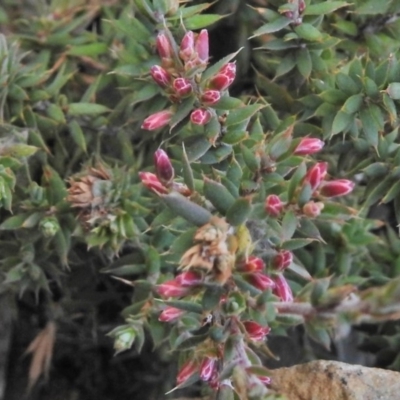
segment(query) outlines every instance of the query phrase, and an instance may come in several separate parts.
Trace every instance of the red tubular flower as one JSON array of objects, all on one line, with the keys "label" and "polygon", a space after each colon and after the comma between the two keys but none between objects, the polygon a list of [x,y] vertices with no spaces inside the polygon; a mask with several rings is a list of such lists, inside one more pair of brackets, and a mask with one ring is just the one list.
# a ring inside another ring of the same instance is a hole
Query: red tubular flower
[{"label": "red tubular flower", "polygon": [[207,124],[210,120],[212,115],[210,111],[206,109],[200,108],[195,110],[191,113],[190,119],[193,124],[199,125],[203,125]]},{"label": "red tubular flower", "polygon": [[179,77],[181,78],[176,78],[173,82],[173,87],[177,95],[181,97],[187,96],[192,90],[192,86],[189,80],[185,78]]},{"label": "red tubular flower", "polygon": [[157,36],[156,41],[156,45],[159,56],[163,59],[171,59],[173,54],[173,52],[171,44],[167,36],[162,32],[160,32]]},{"label": "red tubular flower", "polygon": [[227,89],[233,82],[235,78],[236,74],[236,64],[234,63],[227,63],[227,64],[223,66],[215,76],[211,79],[210,83],[210,87],[214,89],[222,91],[223,90]]},{"label": "red tubular flower", "polygon": [[158,320],[162,322],[170,322],[175,320],[182,316],[185,312],[185,311],[174,307],[168,306],[160,313]]},{"label": "red tubular flower", "polygon": [[259,272],[264,270],[265,269],[265,265],[264,261],[260,258],[255,256],[250,256],[240,267],[241,270],[247,272]]},{"label": "red tubular flower", "polygon": [[190,288],[181,285],[175,280],[170,280],[157,285],[156,290],[159,295],[166,297],[180,297],[186,295],[190,292]]},{"label": "red tubular flower", "polygon": [[276,285],[274,289],[273,288],[273,293],[281,299],[282,301],[287,302],[292,302],[293,300],[293,294],[291,289],[288,283],[284,277],[282,273],[273,278],[275,279],[274,280]]},{"label": "red tubular flower", "polygon": [[267,214],[272,217],[276,217],[280,215],[282,211],[283,207],[283,203],[277,195],[268,195],[265,201],[264,207]]},{"label": "red tubular flower", "polygon": [[179,55],[181,59],[185,62],[190,60],[194,56],[195,52],[194,45],[194,34],[192,31],[188,31],[184,36],[181,42],[180,47]]},{"label": "red tubular flower", "polygon": [[248,275],[247,279],[252,285],[258,289],[263,291],[275,287],[275,282],[268,276],[262,273],[258,272],[256,272]]},{"label": "red tubular flower", "polygon": [[167,110],[163,110],[163,111],[158,112],[151,115],[145,119],[141,127],[143,129],[152,131],[161,128],[169,124],[173,114],[171,111]]},{"label": "red tubular flower", "polygon": [[274,268],[281,271],[285,269],[290,266],[293,260],[293,253],[287,250],[282,250],[276,254],[272,261],[272,264]]},{"label": "red tubular flower", "polygon": [[264,340],[266,335],[271,331],[270,327],[261,325],[256,322],[252,321],[244,321],[243,324],[245,328],[247,333],[252,340],[256,341],[260,341]]},{"label": "red tubular flower", "polygon": [[206,64],[208,62],[209,54],[209,44],[208,31],[204,28],[198,35],[195,41],[194,47],[197,54],[198,61],[202,64]]},{"label": "red tubular flower", "polygon": [[176,378],[177,385],[180,385],[184,383],[198,371],[198,365],[196,361],[192,360],[188,360],[181,368],[178,373],[177,376],[177,380]]},{"label": "red tubular flower", "polygon": [[218,90],[214,90],[210,89],[203,92],[203,94],[201,96],[201,102],[205,105],[211,105],[215,104],[220,100],[221,96],[220,92]]},{"label": "red tubular flower", "polygon": [[215,374],[217,366],[217,361],[218,361],[216,357],[205,357],[202,361],[200,365],[200,379],[206,382],[210,381],[213,376]]},{"label": "red tubular flower", "polygon": [[352,181],[344,179],[340,179],[322,183],[320,190],[320,194],[327,197],[336,197],[346,195],[352,191],[354,189],[354,185],[355,185]]},{"label": "red tubular flower", "polygon": [[150,73],[153,79],[159,86],[163,88],[169,85],[170,79],[170,75],[165,69],[160,66],[156,65],[155,65],[150,68]]},{"label": "red tubular flower", "polygon": [[156,175],[152,173],[148,172],[139,172],[139,176],[144,186],[158,194],[164,194],[168,193],[168,189],[161,183]]},{"label": "red tubular flower", "polygon": [[197,285],[201,284],[203,280],[201,274],[197,273],[193,271],[187,271],[180,274],[175,277],[175,281],[180,285],[184,287],[196,286]]},{"label": "red tubular flower", "polygon": [[310,184],[312,191],[314,191],[318,188],[325,177],[327,172],[328,164],[325,162],[319,162],[311,167],[307,172],[305,177],[304,178],[303,182],[306,183]]},{"label": "red tubular flower", "polygon": [[160,149],[158,149],[154,154],[154,162],[156,170],[157,175],[160,180],[166,183],[169,183],[174,177],[174,170],[171,162],[167,154],[164,150]]},{"label": "red tubular flower", "polygon": [[314,218],[320,215],[321,212],[324,207],[324,204],[321,202],[308,201],[303,207],[302,210],[304,214],[305,215],[311,218]]},{"label": "red tubular flower", "polygon": [[313,154],[320,151],[323,147],[325,143],[321,140],[316,138],[305,138],[300,141],[300,142],[294,151],[295,156],[296,155],[308,155]]}]

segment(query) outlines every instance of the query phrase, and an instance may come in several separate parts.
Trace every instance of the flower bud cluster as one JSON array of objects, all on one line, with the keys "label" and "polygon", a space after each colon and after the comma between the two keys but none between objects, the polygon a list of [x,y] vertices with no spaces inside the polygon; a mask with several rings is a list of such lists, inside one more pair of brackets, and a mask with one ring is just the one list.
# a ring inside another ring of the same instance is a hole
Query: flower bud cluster
[{"label": "flower bud cluster", "polygon": [[[354,184],[352,181],[345,179],[341,179],[326,181],[325,180],[327,173],[328,164],[325,162],[319,162],[311,167],[307,172],[303,180],[303,184],[307,184],[311,186],[311,191],[318,194],[329,198],[343,196],[349,194],[354,188]],[[305,212],[311,212],[309,213],[319,214],[315,206],[313,211],[311,210],[312,204],[311,204],[306,208]],[[322,210],[321,206],[317,206]]]},{"label": "flower bud cluster", "polygon": [[[204,29],[197,34],[191,31],[186,32],[180,43],[179,50],[175,50],[178,46],[173,45],[167,31],[159,33],[156,40],[156,47],[161,60],[161,65],[155,65],[150,68],[150,74],[154,82],[158,84],[173,103],[179,103],[185,98],[192,95],[196,97],[195,108],[191,113],[190,120],[194,125],[205,125],[210,121],[215,112],[210,108],[220,100],[223,92],[233,83],[236,75],[236,63],[227,63],[211,78],[207,82],[201,83],[201,74],[207,66],[209,58],[209,48],[208,31]],[[165,127],[171,120],[173,113],[169,110],[164,110],[148,116],[142,124],[142,129],[149,130],[154,130]]]},{"label": "flower bud cluster", "polygon": [[[306,8],[306,4],[304,0],[298,0],[297,5],[297,7],[291,10],[287,11],[284,12],[284,15],[288,18],[292,20],[294,25],[300,25],[302,22],[302,15],[304,12]],[[294,5],[294,2],[291,4]]]},{"label": "flower bud cluster", "polygon": [[157,293],[164,297],[181,297],[187,295],[192,292],[192,288],[199,286],[203,281],[202,276],[196,272],[192,271],[186,271],[175,277],[174,279],[166,281],[158,285],[156,289]]},{"label": "flower bud cluster", "polygon": [[190,194],[190,191],[186,185],[179,183],[173,181],[175,174],[171,161],[165,151],[159,148],[154,154],[154,162],[156,174],[149,172],[139,172],[139,177],[144,186],[157,194],[167,194],[172,189],[186,196]]},{"label": "flower bud cluster", "polygon": [[178,373],[176,381],[177,385],[181,385],[196,374],[198,374],[198,376],[203,382],[207,382],[209,386],[216,390],[219,386],[218,371],[219,361],[216,356],[205,356],[199,360],[195,360],[191,359],[184,363],[180,369]]}]

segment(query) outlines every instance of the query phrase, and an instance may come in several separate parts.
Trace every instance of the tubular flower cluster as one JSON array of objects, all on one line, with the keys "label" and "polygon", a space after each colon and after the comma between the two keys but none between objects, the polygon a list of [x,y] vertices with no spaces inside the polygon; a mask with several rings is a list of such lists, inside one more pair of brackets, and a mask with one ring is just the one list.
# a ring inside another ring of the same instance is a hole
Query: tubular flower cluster
[{"label": "tubular flower cluster", "polygon": [[164,322],[170,322],[174,321],[179,318],[186,313],[185,312],[185,311],[174,307],[168,306],[161,312],[158,318],[159,321]]},{"label": "tubular flower cluster", "polygon": [[203,281],[200,275],[191,271],[189,271],[179,275],[173,279],[162,283],[157,286],[156,290],[161,296],[168,297],[179,297],[187,295],[191,292],[193,287],[199,286]]},{"label": "tubular flower cluster", "polygon": [[233,82],[236,76],[236,64],[231,62],[223,66],[213,78],[212,77],[209,84],[210,88],[220,91],[226,90]]},{"label": "tubular flower cluster", "polygon": [[310,155],[320,151],[323,147],[325,143],[321,140],[316,138],[303,138],[298,145],[294,151],[295,156],[296,155]]},{"label": "tubular flower cluster", "polygon": [[[188,30],[182,39],[177,53],[167,32],[160,32],[156,39],[156,47],[161,60],[161,65],[155,65],[150,68],[150,74],[155,83],[161,87],[172,103],[180,103],[184,97],[195,96],[200,106],[191,112],[190,121],[196,125],[204,125],[208,123],[215,113],[210,107],[219,102],[222,96],[221,92],[225,91],[233,82],[236,76],[236,64],[232,62],[226,64],[204,86],[199,84],[199,80],[209,61],[209,44],[208,32],[205,28],[198,34]],[[172,117],[172,112],[166,110],[154,114],[145,119],[142,125],[142,129],[153,130],[165,127],[170,121]]]},{"label": "tubular flower cluster", "polygon": [[156,174],[149,172],[139,172],[139,176],[143,184],[149,189],[158,194],[166,194],[171,191],[176,191],[187,197],[191,192],[187,186],[181,183],[173,181],[175,175],[173,166],[166,152],[160,148],[153,155]]},{"label": "tubular flower cluster", "polygon": [[270,331],[270,327],[261,325],[256,322],[252,321],[244,321],[243,324],[250,339],[254,341],[263,341]]},{"label": "tubular flower cluster", "polygon": [[203,382],[207,382],[210,387],[214,388],[218,388],[219,384],[218,362],[218,358],[214,356],[206,356],[199,360],[188,360],[181,368],[178,373],[176,383],[177,381],[177,385],[181,385],[191,378],[196,374]]},{"label": "tubular flower cluster", "polygon": [[283,209],[283,203],[277,195],[270,195],[266,198],[264,207],[267,214],[272,217],[278,217],[281,213]]},{"label": "tubular flower cluster", "polygon": [[288,283],[284,277],[283,274],[279,274],[273,278],[275,283],[275,288],[273,289],[273,293],[283,301],[286,302],[292,302],[293,300],[293,294],[291,289]]},{"label": "tubular flower cluster", "polygon": [[290,266],[293,260],[293,253],[287,250],[280,250],[274,257],[272,261],[272,264],[274,268],[280,271],[284,270]]}]

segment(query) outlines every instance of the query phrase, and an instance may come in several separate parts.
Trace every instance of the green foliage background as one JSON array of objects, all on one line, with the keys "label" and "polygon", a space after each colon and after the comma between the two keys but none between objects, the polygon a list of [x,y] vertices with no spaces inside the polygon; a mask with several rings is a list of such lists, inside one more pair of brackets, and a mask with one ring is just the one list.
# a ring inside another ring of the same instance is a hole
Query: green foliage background
[{"label": "green foliage background", "polygon": [[[187,235],[189,225],[140,185],[138,171],[153,170],[152,155],[161,143],[167,148],[177,171],[185,170],[184,141],[188,160],[192,162],[193,186],[201,187],[203,173],[229,186],[220,170],[233,170],[234,153],[243,177],[231,190],[239,193],[257,191],[260,204],[268,193],[289,196],[282,170],[299,166],[302,161],[294,157],[284,161],[260,189],[250,179],[259,162],[251,156],[262,140],[269,152],[285,153],[301,137],[312,135],[328,142],[318,159],[328,162],[332,177],[353,179],[357,184],[355,191],[343,200],[326,204],[323,218],[293,240],[311,237],[316,240],[285,244],[294,251],[301,275],[290,275],[290,282],[296,294],[306,285],[301,276],[311,275],[332,288],[353,284],[362,289],[391,284],[393,291],[383,293],[380,301],[389,303],[392,318],[398,311],[398,277],[400,265],[400,243],[396,226],[400,221],[400,149],[398,116],[400,93],[400,6],[396,0],[307,1],[301,25],[284,16],[294,6],[278,0],[262,1],[219,0],[215,5],[195,0],[182,7],[182,17],[172,15],[166,19],[170,31],[181,37],[185,29],[209,28],[212,63],[242,48],[236,57],[238,76],[230,93],[247,105],[245,115],[231,117],[233,127],[217,147],[211,147],[212,128],[204,132],[187,124],[187,112],[178,117],[171,131],[147,132],[139,128],[147,115],[166,108],[170,103],[148,76],[149,67],[160,62],[155,50],[156,31],[164,26],[151,18],[147,8],[168,11],[168,1],[68,1],[6,2],[0,6],[0,170],[0,290],[4,299],[8,295],[20,316],[39,316],[36,330],[47,320],[56,320],[59,327],[55,351],[55,366],[64,369],[62,343],[77,351],[74,369],[80,380],[79,394],[85,398],[118,398],[106,393],[114,384],[123,393],[151,393],[148,398],[156,398],[173,386],[174,374],[167,368],[174,360],[164,343],[165,335],[173,335],[157,319],[157,313],[149,314],[145,329],[128,318],[141,310],[153,284],[172,276],[183,251],[189,247],[193,236]],[[126,324],[136,327],[135,349],[109,369],[113,384],[96,386],[76,366],[90,358],[90,352],[100,348],[110,357],[112,341],[103,335]],[[84,215],[67,200],[69,185],[102,165],[108,177],[95,189],[102,206],[102,213]],[[398,323],[382,322],[367,332],[366,347],[376,352],[381,366],[400,369]],[[330,340],[325,330],[311,324],[306,328],[312,337],[325,343]],[[284,148],[273,147],[291,126],[295,140]],[[110,275],[136,281],[134,291],[114,279]],[[145,370],[146,384],[131,383],[144,378],[130,369]],[[262,210],[255,205],[253,218],[263,218]],[[240,104],[232,101],[224,106],[233,110]],[[276,332],[283,332],[285,327],[276,322]],[[151,352],[152,343],[159,346],[156,353]],[[279,231],[286,226],[272,226]]]}]

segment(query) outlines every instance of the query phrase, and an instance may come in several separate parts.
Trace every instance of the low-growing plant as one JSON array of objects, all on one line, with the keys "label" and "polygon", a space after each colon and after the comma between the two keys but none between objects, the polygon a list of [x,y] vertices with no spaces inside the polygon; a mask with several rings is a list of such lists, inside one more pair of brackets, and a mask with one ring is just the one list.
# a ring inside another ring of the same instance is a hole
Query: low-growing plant
[{"label": "low-growing plant", "polygon": [[[133,293],[128,303],[113,291],[112,298],[121,300],[123,320],[110,333],[117,353],[133,348],[140,352],[147,340],[159,349],[167,349],[180,360],[175,383],[168,382],[170,393],[202,380],[204,388],[217,399],[271,399],[269,371],[263,364],[263,357],[275,353],[266,340],[270,334],[285,334],[288,328],[302,324],[310,337],[329,349],[332,341],[346,335],[353,325],[397,320],[399,316],[400,281],[397,277],[400,241],[394,227],[400,219],[398,112],[400,81],[398,4],[394,1],[327,1],[280,0],[245,2],[220,0],[216,4],[170,0],[135,0],[133,4],[117,3],[109,7],[77,1],[72,5],[55,1],[43,11],[39,5],[18,12],[17,19],[6,22],[13,40],[0,35],[0,117],[2,121],[0,142],[1,260],[1,289],[21,297],[33,294],[51,311],[56,303],[66,311],[81,287],[69,279],[87,269],[108,283],[114,276]],[[64,317],[48,310],[48,324],[41,335],[51,332],[45,356],[30,373],[31,387],[50,364],[56,326]],[[233,40],[238,51],[228,55],[219,47],[211,58],[212,40],[230,24],[238,24]],[[63,300],[54,300],[55,287],[63,293]],[[34,353],[40,340],[36,340],[28,349]],[[393,213],[393,218],[381,218],[383,211]],[[7,16],[7,6],[0,13]]]}]

